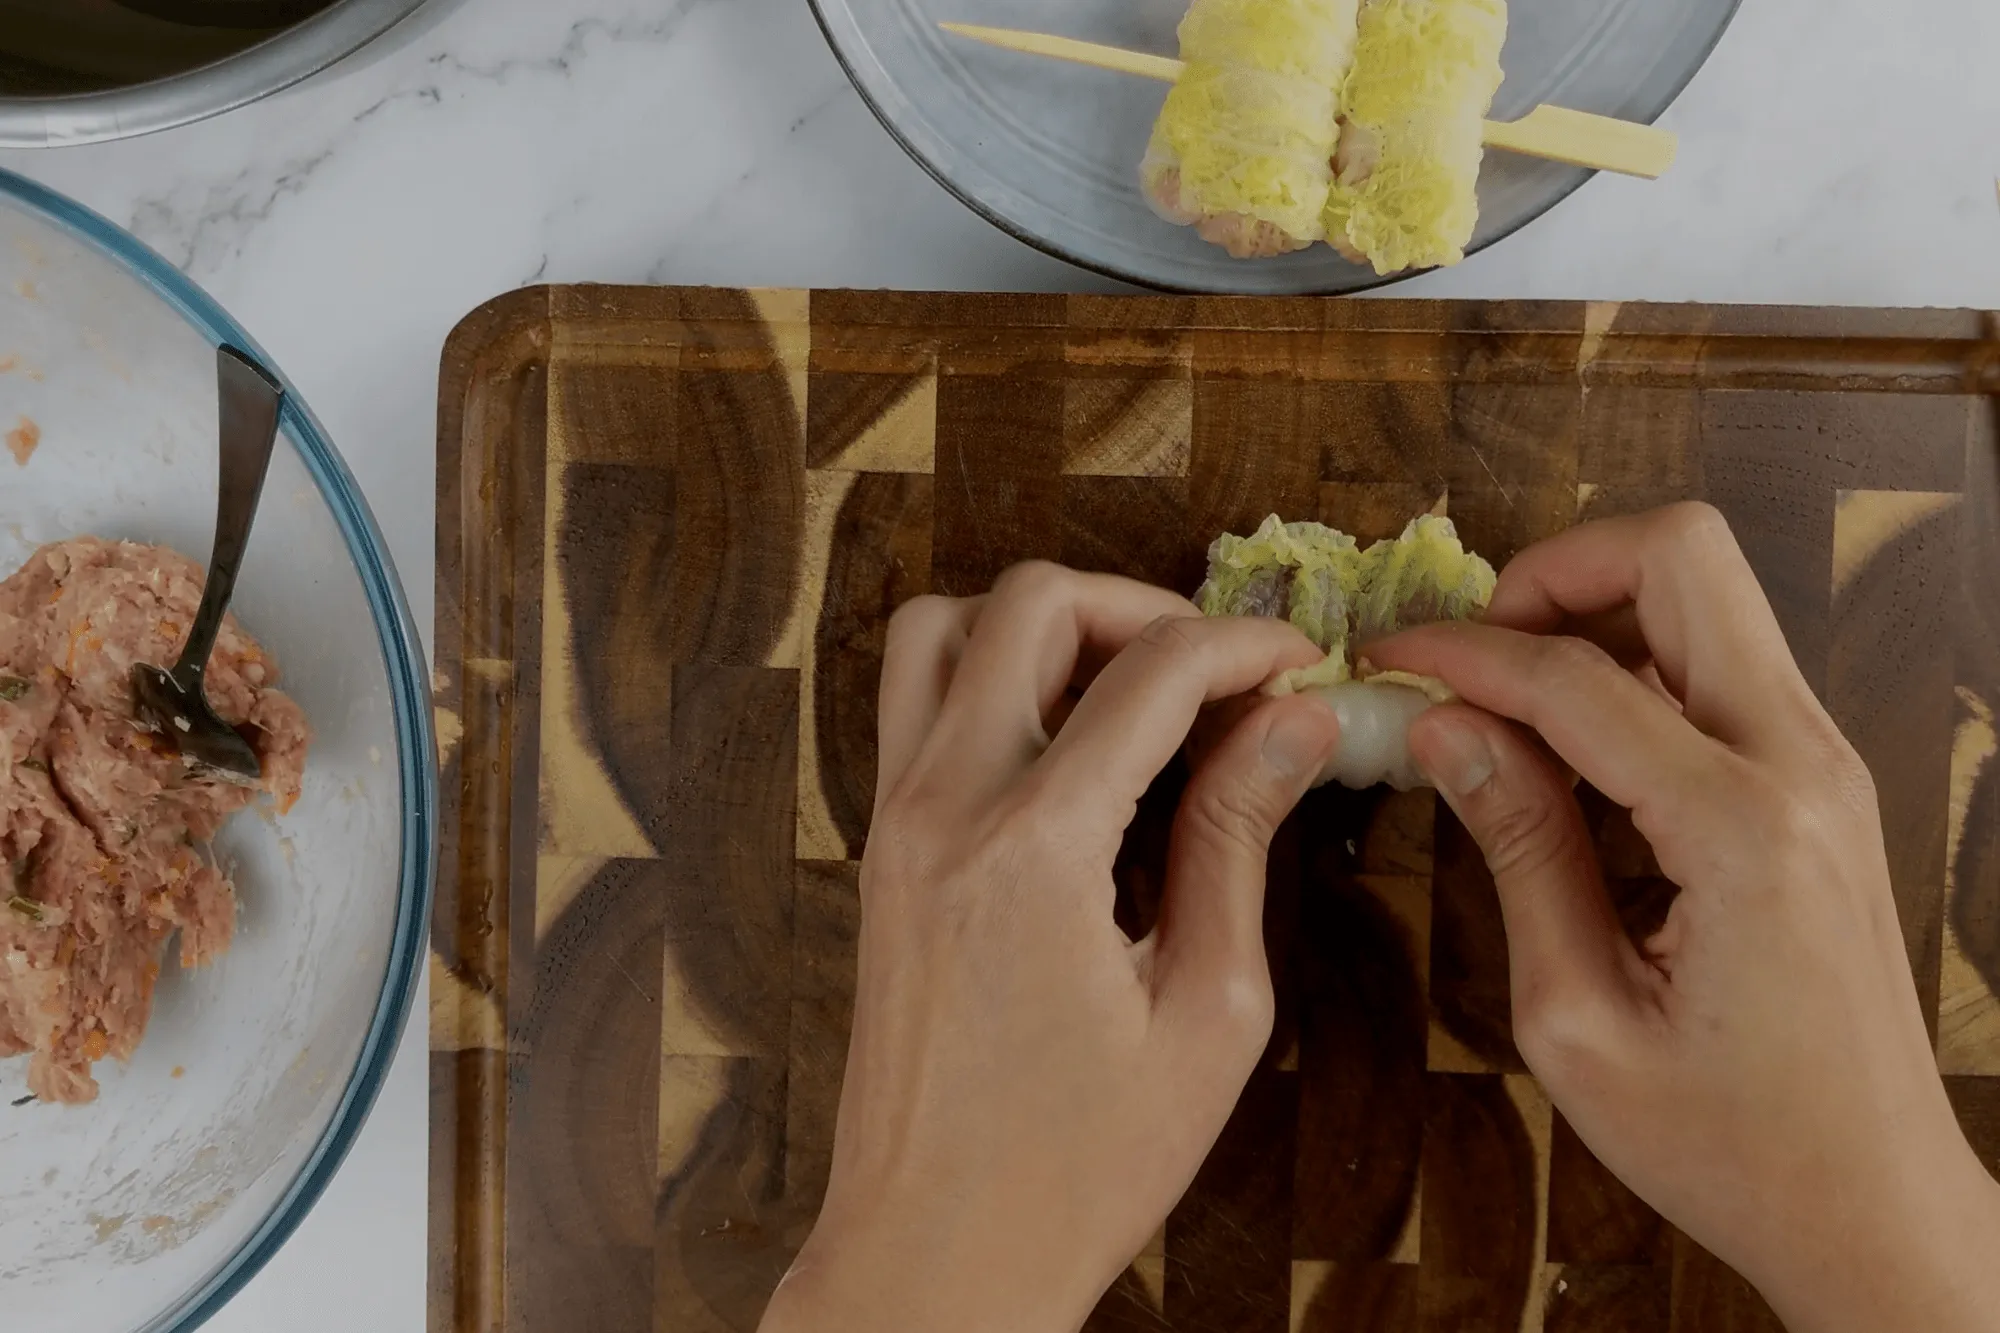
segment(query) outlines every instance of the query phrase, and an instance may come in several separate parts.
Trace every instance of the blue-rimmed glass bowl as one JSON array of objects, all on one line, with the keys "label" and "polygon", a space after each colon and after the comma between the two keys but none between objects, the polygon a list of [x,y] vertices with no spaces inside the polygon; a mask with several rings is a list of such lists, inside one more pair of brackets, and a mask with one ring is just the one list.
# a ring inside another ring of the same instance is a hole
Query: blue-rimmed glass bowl
[{"label": "blue-rimmed glass bowl", "polygon": [[[24,1104],[26,1059],[0,1060],[0,1325],[12,1331],[191,1329],[238,1290],[295,1228],[345,1156],[386,1075],[416,985],[434,869],[435,768],[426,672],[418,639],[383,541],[339,456],[302,402],[293,394],[235,605],[244,625],[272,651],[317,731],[302,798],[290,812],[239,815],[217,842],[240,890],[238,938],[219,964],[185,974],[168,962],[150,1032],[130,1064],[100,1063],[101,1097],[86,1107]],[[0,574],[13,571],[38,543],[81,533],[170,544],[205,562],[211,542],[216,478],[215,346],[223,340],[256,353],[256,343],[201,291],[123,231],[34,183],[0,171],[0,433],[40,440],[24,465],[0,447]]]}]

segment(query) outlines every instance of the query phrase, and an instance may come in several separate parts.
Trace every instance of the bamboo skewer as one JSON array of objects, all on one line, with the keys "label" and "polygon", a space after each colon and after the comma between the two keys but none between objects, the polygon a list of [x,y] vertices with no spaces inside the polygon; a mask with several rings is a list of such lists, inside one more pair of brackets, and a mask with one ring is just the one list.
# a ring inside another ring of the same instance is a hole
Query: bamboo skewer
[{"label": "bamboo skewer", "polygon": [[[1582,167],[1656,180],[1672,166],[1677,153],[1677,135],[1655,127],[1543,104],[1516,122],[1485,121],[1483,140],[1488,147]],[[1171,83],[1178,81],[1185,67],[1180,60],[1047,34],[950,22],[939,24],[944,31],[991,46]]]}]

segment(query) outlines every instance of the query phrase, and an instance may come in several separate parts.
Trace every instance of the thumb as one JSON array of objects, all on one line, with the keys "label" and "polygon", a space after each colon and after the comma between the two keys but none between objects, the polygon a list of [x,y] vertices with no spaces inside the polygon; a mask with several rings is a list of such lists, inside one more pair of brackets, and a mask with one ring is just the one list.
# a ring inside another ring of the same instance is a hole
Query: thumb
[{"label": "thumb", "polygon": [[1262,919],[1267,860],[1273,835],[1317,777],[1338,744],[1338,727],[1330,710],[1307,697],[1294,696],[1269,702],[1248,713],[1197,761],[1174,822],[1159,921],[1154,934],[1156,996],[1163,1005],[1182,995],[1210,1015],[1232,1015],[1257,1032],[1259,1048],[1271,1025],[1271,983],[1264,948]]},{"label": "thumb", "polygon": [[1639,960],[1613,908],[1570,779],[1531,737],[1505,720],[1466,705],[1431,709],[1411,724],[1409,739],[1413,757],[1481,848],[1498,890],[1508,943],[1516,1039],[1524,1054],[1593,1038],[1578,1025],[1622,1010],[1633,995]]}]

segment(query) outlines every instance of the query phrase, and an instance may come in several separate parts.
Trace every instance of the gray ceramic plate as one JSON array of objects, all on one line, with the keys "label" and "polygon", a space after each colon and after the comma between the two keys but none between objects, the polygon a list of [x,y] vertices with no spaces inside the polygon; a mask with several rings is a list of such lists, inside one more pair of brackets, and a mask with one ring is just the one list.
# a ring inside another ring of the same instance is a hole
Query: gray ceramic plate
[{"label": "gray ceramic plate", "polygon": [[[1266,294],[1345,292],[1379,284],[1371,270],[1346,263],[1325,246],[1275,260],[1237,262],[1151,214],[1137,186],[1137,165],[1165,92],[1159,83],[972,45],[938,31],[937,23],[950,20],[1045,31],[1156,53],[1176,54],[1175,30],[1187,0],[812,0],[827,37],[861,95],[912,157],[966,204],[1011,235],[1066,260],[1127,281],[1168,289]],[[1506,120],[1544,102],[1631,119],[1652,122],[1685,86],[1725,31],[1739,0],[1514,0],[1504,60],[1507,77],[1492,114]],[[1582,184],[1588,172],[1504,154],[1489,154],[1479,186],[1483,214],[1473,249],[1488,245],[1533,220]]]}]

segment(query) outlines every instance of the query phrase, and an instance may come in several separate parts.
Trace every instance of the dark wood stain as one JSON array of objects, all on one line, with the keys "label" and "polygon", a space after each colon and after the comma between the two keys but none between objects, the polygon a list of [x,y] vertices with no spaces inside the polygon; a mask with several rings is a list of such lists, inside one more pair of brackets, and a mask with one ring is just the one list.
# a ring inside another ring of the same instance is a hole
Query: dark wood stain
[{"label": "dark wood stain", "polygon": [[1423,1137],[1423,1093],[1428,1012],[1418,967],[1426,944],[1351,871],[1345,843],[1364,835],[1374,801],[1367,795],[1318,792],[1297,818],[1308,848],[1294,952],[1297,981],[1299,1103],[1292,1214],[1292,1256],[1347,1265],[1390,1260],[1415,1203]]},{"label": "dark wood stain", "polygon": [[930,590],[934,506],[932,477],[912,474],[861,474],[856,477],[836,519],[823,602],[815,628],[817,707],[814,725],[819,757],[819,781],[830,815],[851,859],[860,859],[874,802],[877,687],[889,618],[901,604]]},{"label": "dark wood stain", "polygon": [[700,1011],[726,1024],[727,1047],[732,1053],[781,1056],[787,1048],[788,994],[793,967],[794,813],[797,718],[796,673],[784,670],[687,664],[673,668],[670,748],[659,780],[667,925],[666,950]]},{"label": "dark wood stain", "polygon": [[1682,1233],[1674,1233],[1670,1333],[1784,1333],[1783,1324],[1755,1289],[1742,1277]]},{"label": "dark wood stain", "polygon": [[1334,1264],[1303,1310],[1296,1333],[1401,1333],[1418,1327],[1418,1267],[1413,1264],[1369,1263]]},{"label": "dark wood stain", "polygon": [[1506,942],[1497,890],[1476,843],[1448,809],[1437,812],[1430,957],[1430,1003],[1441,1027],[1491,1069],[1502,1072],[1526,1072],[1513,1040]]},{"label": "dark wood stain", "polygon": [[1422,1227],[1418,1326],[1511,1333],[1519,1326],[1532,1283],[1539,1280],[1535,1253],[1535,1157],[1527,1128],[1500,1075],[1431,1073],[1425,1088],[1425,1136],[1422,1175]]},{"label": "dark wood stain", "polygon": [[1452,426],[1443,460],[1451,516],[1466,543],[1499,565],[1523,548],[1569,526],[1574,518],[1582,396],[1573,388],[1512,383],[1503,373],[1510,350],[1505,340],[1482,356],[1501,363],[1484,371],[1476,359],[1451,393]]},{"label": "dark wood stain", "polygon": [[1671,1325],[1671,1270],[1657,1267],[1565,1265],[1549,1295],[1544,1324],[1545,1333],[1668,1333]]},{"label": "dark wood stain", "polygon": [[899,373],[877,373],[813,372],[809,375],[806,420],[806,467],[823,467],[834,461],[883,417],[894,410],[921,385],[925,377],[922,370]]},{"label": "dark wood stain", "polygon": [[1577,481],[1613,495],[1635,497],[1627,513],[1651,507],[1654,500],[1678,499],[1702,493],[1699,397],[1681,390],[1638,386],[1591,387],[1584,399],[1580,431]]},{"label": "dark wood stain", "polygon": [[1172,1328],[1199,1333],[1285,1333],[1289,1326],[1291,1163],[1297,1105],[1296,1078],[1268,1060],[1252,1076],[1237,1107],[1190,1188],[1167,1222],[1165,1306]]},{"label": "dark wood stain", "polygon": [[510,1207],[507,1220],[510,1329],[643,1327],[653,1308],[653,1212],[659,1081],[660,970],[665,901],[652,863],[613,861],[589,883],[535,948],[532,986],[510,1039]]},{"label": "dark wood stain", "polygon": [[[753,348],[750,370],[683,370],[675,387],[676,554],[670,582],[664,587],[671,610],[674,660],[754,665],[766,660],[790,611],[796,577],[802,504],[802,433],[784,373],[767,338]],[[734,341],[701,334],[706,326],[760,328],[753,302],[724,295],[709,303],[718,308],[691,334],[691,360]]]},{"label": "dark wood stain", "polygon": [[797,569],[802,490],[800,435],[783,375],[746,373],[682,372],[676,412],[682,422],[675,468],[677,534],[671,581],[664,588],[672,619],[675,659],[750,665],[766,660],[791,608]]},{"label": "dark wood stain", "polygon": [[665,795],[654,776],[658,756],[670,752],[673,663],[680,657],[678,635],[682,622],[670,595],[676,548],[676,473],[669,467],[643,467],[624,464],[571,463],[558,478],[564,492],[563,521],[554,552],[570,619],[570,649],[578,693],[578,723],[643,828],[657,844],[666,818]]},{"label": "dark wood stain", "polygon": [[1565,1265],[1599,1266],[1668,1265],[1672,1259],[1672,1231],[1662,1219],[1592,1155],[1559,1112],[1554,1115],[1546,1260]]},{"label": "dark wood stain", "polygon": [[[2000,991],[2000,764],[1968,789],[1950,903],[1942,901],[1949,730],[2000,700],[2000,441],[1986,392],[2000,392],[1993,328],[1969,313],[1625,306],[1588,356],[1583,307],[1528,303],[1328,302],[813,292],[809,338],[760,319],[792,298],[714,290],[577,287],[515,292],[470,317],[447,346],[440,397],[437,707],[463,730],[443,756],[442,882],[434,911],[430,1323],[434,1333],[591,1328],[747,1333],[809,1228],[826,1188],[855,981],[859,860],[873,799],[876,678],[887,617],[910,595],[981,592],[1007,564],[1039,556],[1193,591],[1209,540],[1275,512],[1385,537],[1442,497],[1473,545],[1498,558],[1576,519],[1707,497],[1728,513],[1807,673],[1877,772],[1900,910],[1934,1022],[1941,933]],[[1270,1050],[1156,1250],[1116,1279],[1089,1329],[1713,1333],[1777,1327],[1755,1292],[1630,1195],[1556,1116],[1548,1149],[1546,1243],[1537,1248],[1538,1127],[1525,1120],[1498,900],[1472,841],[1430,794],[1318,792],[1281,831],[1269,865],[1266,930],[1279,1009]],[[1135,939],[1154,925],[1186,763],[1176,759],[1141,801],[1115,867],[1117,923]],[[1585,787],[1578,792],[1622,922],[1636,939],[1656,931],[1677,895],[1624,812]],[[544,842],[539,789],[581,776],[633,819],[655,855],[596,863]],[[1833,595],[1833,543],[1840,493],[1901,490],[1956,497],[1888,542]],[[936,376],[936,422],[909,419],[907,473],[817,473],[892,410],[908,414]],[[569,624],[566,730],[586,753],[542,754],[544,589],[552,585]],[[1962,1074],[1946,1084],[1975,1151],[2000,1170],[2000,1079]],[[840,861],[801,861],[794,837],[802,726]],[[840,491],[824,573],[804,568],[808,498]],[[785,658],[809,634],[813,717]],[[916,449],[934,425],[934,476]],[[798,615],[801,580],[824,595]]]},{"label": "dark wood stain", "polygon": [[1989,1172],[2000,1177],[2000,1079],[1981,1076],[1947,1076],[1944,1080],[1947,1092],[1959,1120],[1976,1155]]},{"label": "dark wood stain", "polygon": [[1297,1035],[1296,939],[1303,885],[1299,826],[1293,821],[1275,839],[1267,879],[1263,925],[1279,1015],[1266,1054],[1190,1188],[1167,1220],[1164,1307],[1174,1329],[1216,1333],[1284,1333],[1289,1323],[1293,1171],[1299,1098],[1297,1073],[1280,1068]]},{"label": "dark wood stain", "polygon": [[[718,1061],[721,1088],[715,1109],[704,1118],[682,1164],[660,1182],[650,1259],[657,1298],[650,1315],[631,1323],[603,1325],[608,1329],[647,1328],[704,1333],[754,1333],[770,1296],[806,1236],[812,1214],[785,1194],[785,1063],[782,1059],[732,1058]],[[566,1317],[545,1325],[552,1331],[586,1326]],[[657,1081],[674,1076],[672,1062],[654,1074]]]},{"label": "dark wood stain", "polygon": [[[1965,501],[1960,516],[1960,568],[1952,615],[1956,636],[1957,683],[1967,696],[1956,717],[1961,722],[1976,722],[1975,708],[1982,706],[1994,719],[2000,719],[2000,454],[2000,396],[1974,419],[1967,440]],[[1988,761],[1967,797],[1966,813],[1953,872],[1955,891],[1948,909],[1961,950],[1993,994],[2000,995],[2000,756]]]},{"label": "dark wood stain", "polygon": [[990,375],[948,374],[941,377],[938,395],[932,583],[934,591],[951,596],[972,595],[987,589],[1005,568],[1028,558],[1060,559],[1061,547],[1062,383],[1044,375]]},{"label": "dark wood stain", "polygon": [[1175,1327],[1155,1305],[1155,1296],[1137,1270],[1128,1266],[1115,1280],[1082,1326],[1083,1333],[1165,1333]]},{"label": "dark wood stain", "polygon": [[1189,521],[1198,541],[1226,531],[1250,532],[1273,512],[1287,518],[1314,516],[1318,507],[1319,461],[1317,443],[1333,425],[1332,394],[1319,386],[1302,386],[1281,381],[1196,380],[1194,391],[1189,493]]},{"label": "dark wood stain", "polygon": [[1061,478],[1060,507],[1061,537],[1059,559],[1071,568],[1143,578],[1192,596],[1206,573],[1206,543],[1189,522],[1186,480],[1176,478],[1082,476]]},{"label": "dark wood stain", "polygon": [[1325,481],[1375,485],[1408,485],[1426,496],[1426,508],[1449,483],[1442,459],[1451,426],[1451,402],[1448,387],[1434,383],[1360,383],[1334,383],[1320,389],[1325,403],[1325,430],[1308,437],[1320,441],[1321,476]]},{"label": "dark wood stain", "polygon": [[786,1195],[800,1209],[816,1213],[830,1174],[833,1138],[857,982],[860,905],[857,864],[850,862],[800,862],[797,867],[786,1099]]},{"label": "dark wood stain", "polygon": [[1942,938],[1950,759],[1954,721],[1954,630],[1950,618],[1958,560],[1959,514],[1955,506],[1929,516],[1881,549],[1837,596],[1833,608],[1827,696],[1831,714],[1874,774],[1896,904],[1923,1010],[1935,1036]]},{"label": "dark wood stain", "polygon": [[1803,675],[1823,701],[1826,696],[1835,495],[1850,474],[1807,423],[1795,423],[1780,436],[1767,431],[1774,408],[1764,395],[1752,393],[1704,393],[1701,398],[1703,498],[1724,512],[1770,600]]},{"label": "dark wood stain", "polygon": [[[449,386],[440,392],[438,495],[435,707],[460,720],[464,736],[442,756],[440,786],[445,812],[438,822],[441,885],[432,907],[432,956],[449,980],[491,1007],[498,1025],[505,1019],[513,938],[511,920],[517,878],[532,888],[539,699],[541,543],[490,540],[519,524],[536,533],[543,527],[550,301],[545,288],[500,297],[467,317],[443,352]],[[466,1048],[456,1034],[431,1057],[429,1327],[442,1333],[493,1333],[501,1327],[507,1282],[505,1231],[508,1085],[504,1039]],[[504,676],[464,670],[467,660],[504,664]]]},{"label": "dark wood stain", "polygon": [[1431,488],[1419,482],[1379,483],[1332,481],[1321,484],[1317,517],[1319,521],[1354,536],[1364,547],[1378,540],[1391,539],[1401,534],[1414,516],[1429,512],[1443,494],[1442,488]]}]

